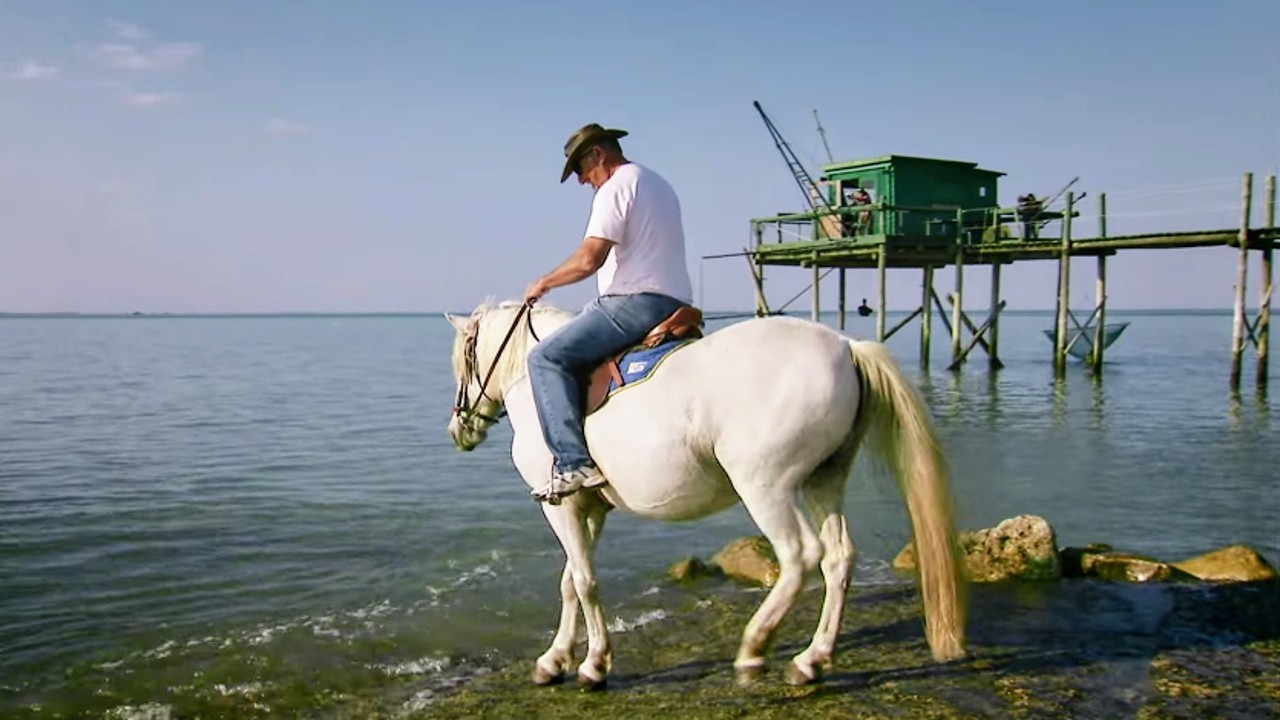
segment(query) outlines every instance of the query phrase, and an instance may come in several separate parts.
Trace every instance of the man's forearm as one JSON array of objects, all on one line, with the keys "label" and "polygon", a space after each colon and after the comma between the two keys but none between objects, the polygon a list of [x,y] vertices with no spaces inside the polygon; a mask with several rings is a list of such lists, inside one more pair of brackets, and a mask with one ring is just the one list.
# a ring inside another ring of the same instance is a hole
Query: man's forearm
[{"label": "man's forearm", "polygon": [[598,268],[587,259],[581,257],[576,253],[567,259],[559,266],[541,278],[544,285],[549,289],[572,284],[587,278],[594,274]]},{"label": "man's forearm", "polygon": [[604,241],[590,238],[580,246],[563,262],[556,268],[541,278],[542,283],[549,289],[575,283],[593,275],[603,264],[608,252],[608,248]]},{"label": "man's forearm", "polygon": [[588,236],[573,254],[553,270],[530,284],[525,293],[526,302],[533,303],[548,291],[554,288],[575,283],[592,275],[603,265],[613,245],[607,240]]}]

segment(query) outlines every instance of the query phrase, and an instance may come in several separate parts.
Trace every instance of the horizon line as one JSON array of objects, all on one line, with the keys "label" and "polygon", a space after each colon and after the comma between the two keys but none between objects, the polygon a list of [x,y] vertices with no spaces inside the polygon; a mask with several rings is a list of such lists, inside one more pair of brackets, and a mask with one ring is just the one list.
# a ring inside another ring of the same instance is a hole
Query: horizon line
[{"label": "horizon line", "polygon": [[[469,314],[471,310],[453,309],[436,310],[381,310],[359,311],[337,310],[278,310],[228,311],[211,310],[189,311],[46,311],[0,311],[0,318],[52,318],[57,317],[104,318],[265,317],[404,316],[423,316],[449,314]],[[1234,313],[1234,307],[1107,307],[1108,312],[1177,314],[1182,313]],[[754,315],[753,309],[702,309],[703,315]],[[1037,313],[1055,313],[1056,307],[1039,308],[1006,308],[1000,314]],[[917,312],[918,308],[888,308],[885,314],[906,314]],[[806,309],[780,313],[793,316],[807,316],[812,313]],[[969,312],[991,311],[989,307],[973,306],[965,309]],[[820,310],[820,315],[837,315],[839,310]],[[846,309],[847,314],[856,316],[856,306]],[[1260,308],[1246,308],[1247,312],[1255,312]]]}]

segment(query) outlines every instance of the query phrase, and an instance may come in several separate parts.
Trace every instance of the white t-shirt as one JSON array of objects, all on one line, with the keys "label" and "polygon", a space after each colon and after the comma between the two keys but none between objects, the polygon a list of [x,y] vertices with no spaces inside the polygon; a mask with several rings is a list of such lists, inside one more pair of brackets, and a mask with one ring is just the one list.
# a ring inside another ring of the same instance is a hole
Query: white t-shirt
[{"label": "white t-shirt", "polygon": [[686,262],[680,203],[674,190],[667,181],[655,172],[635,163],[629,163],[619,167],[595,194],[585,236],[601,238],[612,242],[613,246],[597,275],[598,292],[602,295],[609,294],[661,293],[692,304],[692,288]]}]

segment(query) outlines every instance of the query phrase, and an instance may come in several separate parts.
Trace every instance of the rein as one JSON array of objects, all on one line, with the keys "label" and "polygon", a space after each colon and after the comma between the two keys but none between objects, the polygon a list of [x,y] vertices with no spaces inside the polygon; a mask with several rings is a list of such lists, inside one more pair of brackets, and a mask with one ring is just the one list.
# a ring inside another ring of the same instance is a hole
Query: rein
[{"label": "rein", "polygon": [[[531,307],[531,303],[527,302],[522,305],[498,348],[484,377],[480,384],[478,403],[479,399],[487,399],[494,403],[498,402],[487,395],[486,390],[504,350],[505,350],[522,318],[527,318],[528,328],[535,341],[539,340],[533,326]],[[506,414],[505,408],[495,417],[480,412],[469,406],[468,387],[470,382],[461,382],[453,409],[455,414],[464,419],[470,415],[495,424]],[[466,357],[469,374],[474,374],[479,328],[478,322],[475,333],[467,339]]]}]

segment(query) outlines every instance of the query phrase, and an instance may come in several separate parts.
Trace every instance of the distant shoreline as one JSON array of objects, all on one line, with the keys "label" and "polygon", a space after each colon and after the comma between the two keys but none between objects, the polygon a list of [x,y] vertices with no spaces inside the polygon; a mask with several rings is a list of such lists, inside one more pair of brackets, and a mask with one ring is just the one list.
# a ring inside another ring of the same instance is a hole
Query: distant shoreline
[{"label": "distant shoreline", "polygon": [[[274,318],[322,318],[429,317],[448,313],[466,315],[470,310],[437,310],[425,311],[348,312],[344,311],[322,312],[275,312],[269,311],[247,312],[141,312],[116,313],[64,311],[60,312],[0,312],[0,319],[159,319]],[[1134,316],[1232,316],[1232,308],[1206,309],[1184,308],[1109,308],[1108,312]],[[749,316],[752,311],[748,309],[727,309],[723,310],[703,310],[710,320]],[[1055,309],[1006,309],[1001,313],[1006,316],[1054,316]],[[903,316],[915,311],[891,309],[885,315]],[[806,310],[785,313],[794,317],[808,317],[810,313]],[[823,316],[835,316],[837,311],[822,311]],[[985,312],[986,308],[969,308],[973,312]]]}]

